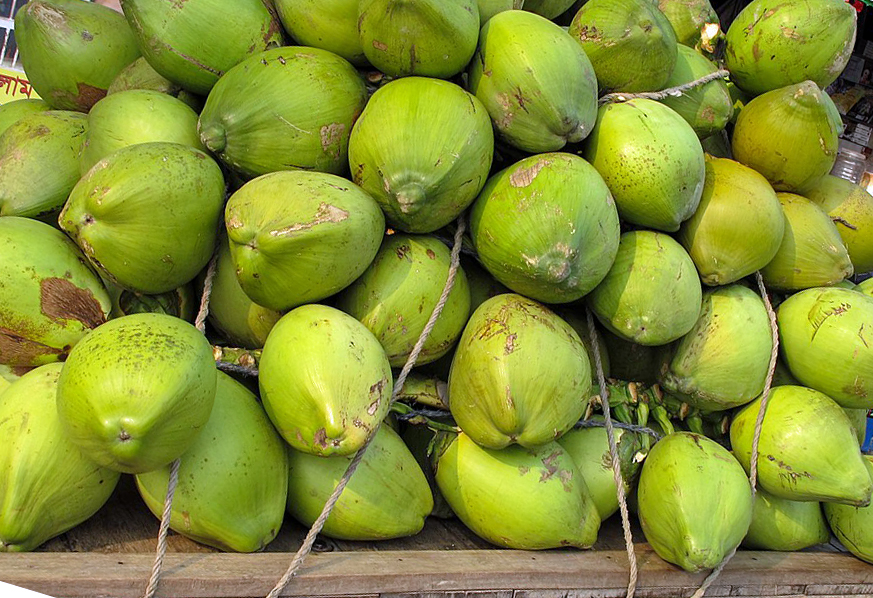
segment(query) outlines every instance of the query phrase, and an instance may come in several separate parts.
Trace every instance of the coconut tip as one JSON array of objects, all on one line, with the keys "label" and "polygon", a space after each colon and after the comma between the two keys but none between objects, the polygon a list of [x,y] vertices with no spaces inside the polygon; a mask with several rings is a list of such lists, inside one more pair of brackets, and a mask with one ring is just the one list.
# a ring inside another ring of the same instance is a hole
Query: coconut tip
[{"label": "coconut tip", "polygon": [[219,123],[211,123],[200,130],[200,139],[204,146],[212,152],[217,153],[223,151],[226,146],[226,129]]}]

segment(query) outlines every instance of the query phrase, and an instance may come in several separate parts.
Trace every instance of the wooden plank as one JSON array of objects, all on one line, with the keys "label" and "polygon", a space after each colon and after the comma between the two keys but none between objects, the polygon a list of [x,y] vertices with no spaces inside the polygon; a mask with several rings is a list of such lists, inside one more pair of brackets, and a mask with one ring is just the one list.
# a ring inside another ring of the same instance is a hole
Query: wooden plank
[{"label": "wooden plank", "polygon": [[[387,595],[512,590],[576,590],[579,597],[584,595],[607,596],[623,590],[627,585],[626,555],[617,551],[553,551],[535,552],[500,550],[479,551],[373,551],[312,554],[286,591],[286,596]],[[0,580],[54,596],[70,598],[140,597],[152,566],[152,554],[110,554],[34,553],[30,554],[0,554]],[[729,595],[753,584],[772,597],[778,586],[794,589],[803,583],[805,595],[873,595],[873,567],[847,555],[832,553],[782,553],[738,552],[714,585],[710,595]],[[245,598],[265,596],[286,569],[292,555],[280,553],[240,554],[206,553],[168,553],[159,594],[163,598]],[[691,575],[659,559],[648,546],[638,546],[640,597],[687,596],[702,582],[706,572]]]}]

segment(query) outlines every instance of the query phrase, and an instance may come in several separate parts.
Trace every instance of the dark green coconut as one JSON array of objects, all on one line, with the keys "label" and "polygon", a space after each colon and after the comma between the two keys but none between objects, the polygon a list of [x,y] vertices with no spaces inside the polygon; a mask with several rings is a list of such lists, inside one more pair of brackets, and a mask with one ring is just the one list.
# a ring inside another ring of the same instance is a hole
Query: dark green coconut
[{"label": "dark green coconut", "polygon": [[198,113],[202,107],[205,98],[185,90],[179,85],[160,75],[147,61],[144,57],[140,57],[119,72],[108,88],[107,95],[111,95],[118,92],[136,89],[144,89],[156,91],[170,95],[183,101]]},{"label": "dark green coconut", "polygon": [[845,68],[854,47],[857,30],[857,12],[853,6],[842,0],[793,0],[789,3],[778,0],[753,0],[733,19],[726,36],[727,45],[725,55],[726,67],[730,70],[732,79],[741,88],[754,95],[810,80],[823,89],[835,80]]},{"label": "dark green coconut", "polygon": [[499,135],[515,148],[534,153],[560,150],[568,143],[579,142],[590,134],[597,116],[597,81],[591,63],[582,48],[561,27],[534,13],[513,10],[497,14],[482,28],[478,50],[469,67],[469,89],[485,106]]},{"label": "dark green coconut", "polygon": [[240,286],[255,303],[274,310],[284,311],[302,304],[323,300],[347,287],[365,271],[376,255],[384,234],[384,217],[372,197],[349,181],[330,174],[298,170],[272,173],[253,179],[234,193],[227,202],[225,220],[233,263]]},{"label": "dark green coconut", "polygon": [[22,6],[15,16],[15,36],[20,54],[21,63],[34,90],[55,109],[86,112],[105,95],[110,84],[121,70],[140,56],[137,40],[122,14],[100,4],[78,0],[32,0]]},{"label": "dark green coconut", "polygon": [[127,289],[149,294],[163,293],[188,283],[205,267],[214,251],[225,195],[225,184],[220,167],[206,154],[189,146],[167,142],[154,142],[127,146],[106,156],[76,184],[59,218],[60,226],[77,242],[94,266],[114,282]]},{"label": "dark green coconut", "polygon": [[260,0],[187,0],[180,2],[173,0],[121,0],[121,6],[145,58],[156,71],[169,80],[196,94],[206,95],[224,73],[248,57],[283,43],[283,34],[280,22],[267,3]]},{"label": "dark green coconut", "polygon": [[653,0],[589,0],[576,12],[568,31],[581,44],[593,66],[600,86],[607,91],[627,92],[656,91],[664,87],[674,68],[677,57],[677,38],[670,23]]},{"label": "dark green coconut", "polygon": [[582,298],[604,278],[616,255],[620,236],[618,215],[612,195],[600,174],[585,160],[569,153],[536,154],[492,176],[474,204],[470,214],[470,234],[482,265],[499,281],[515,292],[545,303],[568,303]]},{"label": "dark green coconut", "polygon": [[[690,124],[700,139],[708,137],[724,129],[732,117],[733,111],[733,103],[726,82],[720,78],[683,92],[678,97],[670,96],[659,101],[673,109]],[[675,67],[664,88],[677,87],[697,80],[718,71],[718,66],[693,49],[685,45],[680,45]]]},{"label": "dark green coconut", "polygon": [[97,162],[112,152],[127,146],[158,141],[184,144],[200,150],[205,150],[197,133],[197,114],[189,105],[170,95],[156,91],[139,89],[123,91],[108,95],[94,105],[88,115],[88,127],[80,159],[80,170],[83,175]]},{"label": "dark green coconut", "polygon": [[692,329],[701,311],[702,289],[694,264],[682,246],[666,234],[641,230],[624,233],[621,238],[617,256],[604,280],[587,296],[586,301],[599,321],[609,330],[626,340],[645,345],[661,345],[677,340]]},{"label": "dark green coconut", "polygon": [[719,17],[709,0],[658,0],[658,6],[670,22],[676,35],[679,44],[710,54],[716,50],[716,42],[723,37],[720,26]]},{"label": "dark green coconut", "polygon": [[366,66],[368,61],[363,49],[358,30],[358,10],[359,0],[274,0],[273,3],[284,28],[299,44],[328,50],[344,58],[356,66]]},{"label": "dark green coconut", "polygon": [[461,72],[469,62],[476,48],[480,25],[477,0],[360,0],[358,7],[357,25],[363,51],[370,63],[380,71],[392,77],[415,76],[449,78]]},{"label": "dark green coconut", "polygon": [[663,104],[647,99],[636,99],[625,102],[606,104],[599,109],[596,126],[584,143],[582,156],[597,169],[612,192],[619,214],[624,221],[643,227],[674,233],[682,222],[694,214],[700,201],[705,179],[705,166],[703,150],[696,134],[690,125],[677,113]]},{"label": "dark green coconut", "polygon": [[[450,251],[441,241],[430,235],[395,234],[385,237],[375,258],[364,273],[340,293],[335,305],[362,322],[379,340],[386,352],[392,367],[403,367],[412,352],[444,290],[451,265]],[[460,266],[455,275],[454,283],[439,317],[421,349],[416,364],[421,365],[434,361],[449,352],[460,336],[470,314],[470,290],[464,271]]]},{"label": "dark green coconut", "polygon": [[20,216],[33,217],[59,212],[79,178],[78,164],[88,126],[87,116],[79,112],[62,110],[31,113],[11,125],[0,137],[0,216]]},{"label": "dark green coconut", "polygon": [[423,233],[432,232],[450,223],[472,203],[486,182],[494,153],[494,138],[490,117],[481,102],[456,84],[431,78],[405,77],[389,82],[374,93],[354,127],[349,142],[349,162],[353,181],[374,197],[382,208],[390,225],[405,232]]},{"label": "dark green coconut", "polygon": [[367,99],[367,92],[363,80],[349,62],[327,50],[298,46],[271,49],[247,58],[224,75],[211,91],[201,113],[198,128],[202,142],[228,166],[248,178],[276,171],[298,169],[340,174],[347,172],[349,136],[353,125],[363,109]]},{"label": "dark green coconut", "polygon": [[0,218],[0,252],[15,259],[0,259],[0,364],[28,367],[65,360],[71,349],[84,337],[107,320],[111,307],[110,299],[99,277],[90,267],[84,255],[66,235],[49,225],[29,218],[6,216]]}]

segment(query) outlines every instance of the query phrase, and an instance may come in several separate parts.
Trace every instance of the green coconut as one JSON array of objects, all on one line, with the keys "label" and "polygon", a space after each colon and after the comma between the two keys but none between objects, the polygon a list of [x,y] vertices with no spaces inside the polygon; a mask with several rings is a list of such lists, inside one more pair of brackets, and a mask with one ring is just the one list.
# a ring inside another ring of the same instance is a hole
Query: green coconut
[{"label": "green coconut", "polygon": [[545,306],[518,294],[505,294],[486,301],[472,314],[459,341],[451,367],[448,383],[450,409],[458,425],[474,441],[487,448],[499,449],[513,443],[528,447],[537,447],[558,438],[578,421],[584,412],[591,381],[590,363],[585,347],[574,330]]},{"label": "green coconut", "polygon": [[873,244],[870,240],[873,235],[873,197],[865,188],[838,177],[830,175],[825,175],[810,187],[804,190],[803,195],[818,204],[834,222],[847,250],[855,271],[859,273],[873,272]]},{"label": "green coconut", "polygon": [[795,0],[791,2],[776,0],[753,0],[733,19],[726,36],[725,63],[737,85],[755,96],[778,88],[811,80],[823,89],[836,80],[847,64],[855,44],[857,29],[857,12],[852,5],[840,0]]},{"label": "green coconut", "polygon": [[370,63],[380,71],[392,77],[400,77],[412,75],[447,79],[461,72],[470,61],[476,48],[480,25],[477,0],[361,0],[358,4],[357,25],[363,52]]},{"label": "green coconut", "polygon": [[59,211],[79,178],[78,162],[85,138],[88,124],[86,116],[78,111],[54,110],[30,114],[15,122],[0,135],[0,216],[18,216],[35,217]]},{"label": "green coconut", "polygon": [[86,335],[106,321],[111,308],[110,299],[100,279],[75,244],[61,232],[47,224],[27,218],[8,216],[0,218],[0,252],[5,258],[0,261],[0,364],[22,367],[29,367],[65,360],[72,347]]},{"label": "green coconut", "polygon": [[688,333],[695,326],[701,311],[702,287],[693,263],[687,252],[668,235],[652,231],[641,230],[624,233],[621,238],[617,255],[606,277],[585,299],[596,317],[607,329],[627,341],[650,346],[663,345],[678,339]]},{"label": "green coconut", "polygon": [[[227,551],[252,552],[261,550],[275,538],[282,524],[288,489],[288,461],[286,445],[273,427],[254,394],[241,384],[222,372],[218,372],[214,403],[209,419],[193,444],[180,458],[178,477],[169,523],[172,530],[198,542]],[[149,510],[158,518],[162,516],[170,473],[170,466],[136,475],[136,485]]]},{"label": "green coconut", "polygon": [[828,216],[823,209],[809,199],[790,193],[776,193],[783,209],[785,228],[781,244],[772,260],[760,270],[765,283],[774,290],[794,291],[813,287],[831,285],[841,281],[853,274],[854,268],[836,225]]},{"label": "green coconut", "polygon": [[760,489],[756,492],[752,520],[748,532],[742,543],[743,547],[756,550],[794,551],[828,542],[830,534],[820,503],[815,501],[795,501],[777,497]]},{"label": "green coconut", "polygon": [[184,102],[199,113],[204,101],[202,97],[185,90],[179,85],[160,75],[147,61],[144,57],[140,57],[121,70],[113,80],[107,91],[107,95],[135,89],[150,90],[159,92],[173,96]]},{"label": "green coconut", "polygon": [[583,159],[568,153],[537,154],[523,160],[491,177],[473,205],[470,215],[470,232],[479,260],[496,279],[515,292],[545,303],[567,303],[580,299],[604,279],[615,258],[620,236],[618,212],[609,189],[598,171]]},{"label": "green coconut", "polygon": [[217,373],[210,343],[194,326],[176,317],[160,314],[149,313],[131,315],[111,320],[88,334],[70,353],[58,382],[57,402],[59,415],[66,435],[87,456],[98,464],[126,473],[142,473],[162,467],[179,457],[192,445],[207,422],[214,403]]},{"label": "green coconut", "polygon": [[[384,238],[382,245],[368,269],[338,296],[335,305],[360,321],[379,339],[393,367],[402,367],[410,356],[443,292],[451,265],[450,251],[439,239],[428,235],[395,234]],[[454,278],[454,283],[440,315],[420,350],[416,364],[421,365],[434,361],[447,353],[458,340],[470,314],[470,291],[464,270],[459,267]]]},{"label": "green coconut", "polygon": [[373,94],[355,125],[349,141],[349,161],[353,181],[374,197],[382,208],[390,225],[405,232],[420,233],[432,232],[450,223],[472,203],[486,182],[494,153],[494,137],[488,112],[479,100],[454,83],[421,77],[405,77],[388,83]]},{"label": "green coconut", "polygon": [[169,80],[196,94],[206,95],[220,78],[234,66],[250,56],[283,44],[282,28],[278,18],[263,0],[186,0],[182,2],[171,0],[121,0],[121,6],[145,58],[158,73]]},{"label": "green coconut", "polygon": [[692,329],[669,348],[662,364],[659,381],[664,390],[680,398],[693,407],[708,411],[722,411],[748,403],[763,392],[773,346],[772,334],[768,315],[762,299],[757,293],[738,283],[704,292],[700,316]]},{"label": "green coconut", "polygon": [[692,258],[703,282],[708,285],[728,285],[768,265],[775,256],[782,242],[786,223],[782,207],[776,194],[765,178],[754,170],[732,160],[706,157],[706,174],[703,192],[697,211],[681,225],[677,238]]},{"label": "green coconut", "polygon": [[92,263],[112,281],[127,289],[149,294],[162,293],[179,287],[192,280],[207,264],[214,250],[225,197],[225,183],[220,167],[206,154],[189,146],[168,142],[153,142],[128,146],[111,153],[93,167],[74,187],[58,221],[62,228],[82,249]]},{"label": "green coconut", "polygon": [[[619,510],[619,505],[610,451],[605,427],[591,427],[589,428],[575,428],[569,431],[558,440],[558,444],[571,456],[583,479],[600,517],[604,521]],[[638,434],[616,427],[614,435],[622,472],[622,478],[626,497],[630,494],[634,486],[640,467],[639,459],[642,443]]]},{"label": "green coconut", "polygon": [[671,24],[679,44],[709,53],[714,53],[716,42],[723,37],[718,15],[712,6],[709,0],[658,0],[658,6]]},{"label": "green coconut", "polygon": [[[823,503],[822,507],[828,524],[831,530],[840,542],[856,557],[869,563],[873,563],[873,535],[871,531],[873,527],[873,506],[867,506],[859,507],[834,503]],[[864,459],[869,474],[873,477],[873,463],[870,456],[865,455]]]},{"label": "green coconut", "polygon": [[284,439],[296,450],[319,456],[350,455],[358,450],[375,427],[387,414],[392,391],[392,374],[387,356],[375,336],[359,321],[335,308],[316,304],[309,304],[291,310],[280,319],[268,336],[259,365],[259,383],[262,402],[272,422]]},{"label": "green coconut", "polygon": [[535,550],[565,547],[590,548],[596,540],[601,521],[584,479],[569,454],[557,442],[549,442],[537,448],[526,448],[514,445],[498,450],[481,447],[465,434],[447,436],[435,452],[436,481],[445,498],[460,520],[478,536],[495,545],[512,549]]},{"label": "green coconut", "polygon": [[830,97],[811,80],[766,92],[752,100],[741,110],[734,127],[731,144],[735,159],[764,175],[777,191],[797,192],[814,185],[821,177],[829,173],[835,164],[838,148],[838,138],[843,126],[840,115]]},{"label": "green coconut", "polygon": [[10,101],[0,105],[0,136],[13,124],[19,120],[31,114],[43,112],[51,110],[49,104],[40,99],[23,99]]},{"label": "green coconut", "polygon": [[0,447],[0,552],[24,552],[33,550],[48,540],[80,524],[95,514],[110,497],[120,477],[119,473],[97,465],[83,455],[79,449],[65,437],[58,415],[56,400],[57,383],[63,364],[55,363],[41,366],[26,374],[3,392],[0,402],[0,432],[5,440]]},{"label": "green coconut", "polygon": [[534,13],[550,20],[553,20],[568,11],[573,5],[576,0],[524,0],[522,8],[526,11]]},{"label": "green coconut", "polygon": [[298,46],[276,48],[251,56],[225,74],[210,93],[201,113],[198,128],[202,142],[228,166],[249,178],[275,171],[296,169],[311,170],[340,174],[347,172],[349,135],[367,100],[367,91],[363,80],[349,62],[327,50]]},{"label": "green coconut", "polygon": [[[329,537],[343,540],[364,541],[382,540],[414,535],[421,530],[434,505],[433,497],[426,478],[415,458],[397,433],[386,424],[379,429],[351,479],[325,522],[321,533]],[[321,514],[325,503],[348,468],[353,456],[320,457],[291,449],[289,453],[289,488],[286,511],[304,525],[310,527]]]},{"label": "green coconut", "polygon": [[358,8],[359,0],[274,0],[273,4],[285,30],[301,45],[319,48],[335,53],[357,66],[365,66],[369,63],[364,52],[358,30]]},{"label": "green coconut", "polygon": [[500,137],[516,148],[533,153],[556,151],[568,144],[581,141],[591,132],[597,116],[597,81],[589,59],[578,43],[558,25],[532,12],[512,10],[495,15],[481,30],[478,50],[469,67],[469,89],[485,106]]},{"label": "green coconut", "polygon": [[480,19],[480,28],[491,18],[498,13],[510,10],[521,10],[524,6],[525,0],[477,0]]},{"label": "green coconut", "polygon": [[656,442],[644,462],[638,484],[638,516],[647,541],[660,557],[691,572],[714,568],[739,545],[746,533],[752,518],[753,502],[749,481],[740,463],[723,447],[707,437],[689,432],[675,432]]},{"label": "green coconut", "polygon": [[208,314],[210,324],[218,331],[221,336],[234,345],[251,349],[262,348],[271,329],[281,317],[281,312],[264,307],[253,302],[243,290],[239,283],[226,236],[222,236],[219,246]]},{"label": "green coconut", "polygon": [[857,284],[855,290],[867,295],[873,297],[873,278],[869,278]]},{"label": "green coconut", "polygon": [[[800,386],[784,385],[773,388],[769,396],[758,447],[759,453],[757,464],[759,486],[772,495],[789,500],[833,502],[862,506],[869,504],[873,485],[865,465],[849,418],[836,402],[818,391]],[[748,473],[750,467],[753,437],[761,401],[760,397],[735,413],[730,429],[730,440],[734,454]]]},{"label": "green coconut", "polygon": [[662,104],[650,99],[635,99],[626,102],[606,104],[599,109],[597,121],[594,129],[583,145],[583,157],[599,171],[612,193],[622,220],[643,227],[670,232],[678,231],[680,223],[693,215],[701,198],[705,177],[705,162],[702,148],[694,130],[679,114]]},{"label": "green coconut", "polygon": [[121,70],[141,55],[136,39],[122,14],[100,4],[75,0],[33,0],[20,7],[15,16],[15,35],[21,62],[34,91],[54,109],[87,112],[93,104],[105,96],[109,85]]},{"label": "green coconut", "polygon": [[89,112],[87,130],[80,158],[80,171],[82,176],[99,161],[114,151],[130,145],[153,142],[172,142],[190,146],[199,150],[206,151],[197,134],[197,113],[187,104],[171,95],[151,90],[128,90],[109,95],[96,103]]},{"label": "green coconut", "polygon": [[[717,79],[686,91],[677,96],[669,96],[659,101],[675,111],[690,124],[700,139],[708,137],[724,129],[733,115],[733,102],[725,81],[721,79]],[[685,45],[679,45],[676,65],[664,87],[671,88],[690,83],[718,71],[717,65],[695,50]]]},{"label": "green coconut", "polygon": [[873,346],[870,329],[873,318],[873,298],[853,290],[837,288],[812,288],[790,295],[777,309],[782,356],[791,372],[802,384],[822,392],[846,408],[873,409]]},{"label": "green coconut", "polygon": [[640,92],[660,90],[664,87],[674,68],[677,58],[677,38],[669,21],[652,0],[588,0],[576,13],[569,27],[569,32],[581,45],[593,65],[600,87],[611,92]]},{"label": "green coconut", "polygon": [[240,286],[254,302],[270,309],[284,311],[302,304],[327,298],[346,287],[363,273],[377,254],[384,232],[384,217],[372,197],[351,182],[331,174],[303,171],[280,171],[252,179],[228,199],[225,215],[231,254]]}]

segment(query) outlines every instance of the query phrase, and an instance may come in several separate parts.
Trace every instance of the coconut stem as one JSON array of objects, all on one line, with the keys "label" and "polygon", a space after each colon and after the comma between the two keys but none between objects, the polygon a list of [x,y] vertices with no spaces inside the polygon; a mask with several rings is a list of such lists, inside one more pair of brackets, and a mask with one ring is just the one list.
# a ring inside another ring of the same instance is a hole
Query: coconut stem
[{"label": "coconut stem", "polygon": [[202,143],[213,153],[220,153],[225,149],[227,140],[225,127],[218,123],[212,123],[200,131],[200,138]]},{"label": "coconut stem", "polygon": [[432,418],[436,417],[445,416],[450,416],[450,413],[441,409],[429,410],[418,410],[404,403],[396,402],[391,406],[391,411],[398,415],[398,419],[414,425],[423,425],[435,432],[439,431],[457,433],[461,431],[459,427],[442,423]]},{"label": "coconut stem", "polygon": [[625,93],[618,92],[605,95],[598,100],[600,105],[619,102],[623,102],[634,99],[645,99],[660,100],[672,97],[681,96],[684,92],[706,84],[714,80],[727,78],[730,74],[729,71],[722,69],[704,76],[696,80],[674,87],[655,92]]}]

